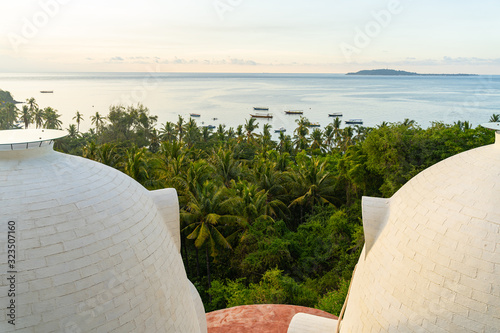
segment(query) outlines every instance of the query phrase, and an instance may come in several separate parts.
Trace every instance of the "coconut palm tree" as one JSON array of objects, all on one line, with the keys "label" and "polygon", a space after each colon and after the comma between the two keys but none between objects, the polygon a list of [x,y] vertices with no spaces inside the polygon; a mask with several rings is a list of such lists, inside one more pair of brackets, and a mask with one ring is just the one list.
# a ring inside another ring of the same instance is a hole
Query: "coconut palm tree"
[{"label": "coconut palm tree", "polygon": [[160,145],[160,137],[159,132],[155,129],[157,128],[153,128],[150,132],[149,137],[149,149],[152,153],[156,153],[159,149]]},{"label": "coconut palm tree", "polygon": [[349,126],[341,130],[341,134],[340,138],[339,147],[342,152],[346,151],[348,147],[354,144],[353,138],[354,132],[353,127]]},{"label": "coconut palm tree", "polygon": [[184,127],[183,129],[184,120],[182,116],[180,115],[178,115],[178,120],[175,126],[175,128],[177,132],[179,142],[180,140],[181,142],[184,135]]},{"label": "coconut palm tree", "polygon": [[44,110],[45,121],[43,127],[49,129],[61,129],[62,121],[59,119],[60,115],[59,113],[58,115],[57,110],[56,110],[51,107],[46,107]]},{"label": "coconut palm tree", "polygon": [[95,115],[94,115],[90,117],[91,121],[91,124],[95,125],[96,129],[96,133],[99,134],[106,119],[106,117],[101,116],[98,111],[97,113],[96,111]]},{"label": "coconut palm tree", "polygon": [[321,161],[321,158],[314,157],[307,161],[297,161],[301,164],[298,172],[294,174],[295,180],[295,187],[299,190],[298,195],[291,203],[289,207],[297,205],[310,208],[314,213],[314,206],[319,204],[324,205],[324,204],[333,205],[335,197],[333,196],[334,184],[335,179],[331,173],[326,168],[326,161]]},{"label": "coconut palm tree", "polygon": [[28,105],[23,105],[20,117],[22,122],[24,123],[24,128],[27,129],[28,129],[29,125],[32,121],[33,115],[32,117],[32,113]]},{"label": "coconut palm tree", "polygon": [[308,148],[309,144],[309,138],[308,140],[307,136],[309,133],[309,129],[307,125],[309,124],[309,120],[308,119],[304,117],[299,117],[301,118],[296,120],[297,125],[298,125],[294,131],[294,143],[296,150],[303,150]]},{"label": "coconut palm tree", "polygon": [[250,118],[249,120],[247,119],[244,126],[246,133],[247,141],[249,142],[253,141],[255,134],[253,133],[255,129],[257,129],[259,125],[257,124],[256,123],[256,119],[254,118]]},{"label": "coconut palm tree", "polygon": [[197,125],[195,120],[191,117],[185,124],[183,127],[185,141],[188,146],[188,147],[192,147],[196,141],[197,141],[200,136],[200,131]]},{"label": "coconut palm tree", "polygon": [[211,163],[215,167],[215,172],[222,180],[226,186],[229,186],[231,180],[236,179],[241,175],[241,163],[233,158],[233,151],[229,150],[225,150],[220,148],[216,151],[214,151],[210,159]]},{"label": "coconut palm tree", "polygon": [[70,138],[76,138],[78,134],[76,125],[74,124],[70,124],[67,130]]},{"label": "coconut palm tree", "polygon": [[34,97],[30,97],[32,98],[26,99],[26,104],[28,104],[30,112],[33,113],[39,107]]},{"label": "coconut palm tree", "polygon": [[144,185],[149,177],[148,168],[148,164],[146,160],[145,152],[145,148],[141,148],[139,149],[135,146],[134,146],[127,150],[125,155],[125,159],[122,163],[122,167],[125,173],[137,181]]},{"label": "coconut palm tree", "polygon": [[103,164],[107,165],[111,167],[117,168],[121,161],[121,155],[117,153],[115,145],[109,143],[105,143],[97,147],[95,153],[97,161],[98,161]]},{"label": "coconut palm tree", "polygon": [[238,199],[233,201],[234,206],[233,207],[234,211],[238,212],[238,215],[244,218],[245,222],[240,224],[241,226],[252,225],[256,220],[261,219],[266,220],[273,223],[275,218],[279,216],[283,216],[288,210],[286,206],[280,200],[274,199],[275,200],[270,199],[267,191],[263,189],[259,190],[257,184],[251,184],[245,181],[237,183],[233,181],[232,187]]},{"label": "coconut palm tree", "polygon": [[208,289],[211,287],[210,264],[210,260],[209,255],[215,258],[219,253],[219,249],[233,249],[222,232],[224,227],[233,223],[238,219],[236,216],[228,214],[231,210],[230,203],[225,195],[223,188],[218,188],[213,181],[206,181],[191,198],[185,209],[181,210],[180,217],[187,226],[182,230],[191,231],[187,238],[194,241],[194,245],[198,249],[205,247],[207,269]]},{"label": "coconut palm tree", "polygon": [[243,127],[243,125],[238,125],[235,134],[236,134],[237,142],[238,143],[239,143],[243,142],[244,138]]},{"label": "coconut palm tree", "polygon": [[492,114],[492,115],[489,120],[489,122],[500,122],[500,114]]},{"label": "coconut palm tree", "polygon": [[311,150],[317,150],[321,153],[324,147],[323,138],[323,133],[320,129],[316,128],[315,128],[311,134],[310,136],[311,144]]},{"label": "coconut palm tree", "polygon": [[324,132],[323,132],[325,140],[324,144],[328,151],[331,151],[333,147],[334,141],[334,128],[332,124],[328,124],[325,128]]},{"label": "coconut palm tree", "polygon": [[291,138],[290,135],[286,135],[285,133],[281,132],[279,134],[279,140],[277,149],[278,149],[280,153],[287,153],[291,154],[293,150],[293,143]]},{"label": "coconut palm tree", "polygon": [[219,124],[215,133],[215,137],[216,137],[218,142],[221,143],[226,141],[226,138],[225,125],[221,124]]},{"label": "coconut palm tree", "polygon": [[160,129],[160,137],[162,141],[169,141],[169,142],[178,140],[177,139],[175,133],[175,124],[171,122],[167,121]]},{"label": "coconut palm tree", "polygon": [[45,113],[44,109],[38,108],[38,107],[33,110],[33,116],[36,128],[42,128],[45,121]]},{"label": "coconut palm tree", "polygon": [[76,116],[71,119],[76,120],[77,126],[77,130],[78,134],[80,132],[79,130],[80,122],[84,120],[83,115],[78,111],[76,111]]}]

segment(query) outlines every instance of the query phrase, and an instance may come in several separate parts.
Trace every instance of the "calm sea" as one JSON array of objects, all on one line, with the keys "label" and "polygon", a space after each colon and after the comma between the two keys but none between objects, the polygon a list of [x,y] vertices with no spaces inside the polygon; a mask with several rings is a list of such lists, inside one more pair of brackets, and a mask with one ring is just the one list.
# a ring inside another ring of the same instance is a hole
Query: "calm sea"
[{"label": "calm sea", "polygon": [[[220,74],[198,73],[67,73],[7,74],[0,74],[0,89],[10,91],[16,100],[23,101],[33,96],[41,107],[51,106],[59,111],[64,129],[74,122],[73,118],[77,110],[85,116],[80,129],[85,132],[91,125],[89,117],[97,112],[106,115],[110,105],[128,105],[141,103],[150,109],[151,114],[158,116],[158,127],[167,121],[177,122],[178,114],[187,119],[190,113],[198,113],[202,116],[196,120],[201,125],[215,125],[224,124],[228,127],[235,127],[249,118],[254,106],[268,107],[275,117],[269,120],[261,119],[258,124],[269,123],[273,128],[286,127],[288,135],[292,133],[299,116],[285,115],[284,110],[303,110],[305,116],[312,122],[318,122],[323,127],[333,120],[327,114],[335,112],[343,112],[343,122],[350,118],[362,118],[365,126],[374,126],[383,122],[398,122],[408,118],[414,120],[423,128],[435,121],[451,122],[468,120],[475,126],[488,120],[493,113],[500,113],[500,76],[444,77],[349,76],[338,74]],[[52,90],[50,94],[39,92],[44,90]]]}]

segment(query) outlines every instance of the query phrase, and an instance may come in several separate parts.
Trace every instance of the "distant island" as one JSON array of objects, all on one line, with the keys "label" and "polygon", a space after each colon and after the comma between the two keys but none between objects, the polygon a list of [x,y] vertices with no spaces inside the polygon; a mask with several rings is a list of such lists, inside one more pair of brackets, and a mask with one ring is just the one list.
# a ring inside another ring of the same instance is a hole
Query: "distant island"
[{"label": "distant island", "polygon": [[352,72],[345,74],[348,75],[374,75],[395,76],[477,76],[477,74],[420,74],[415,72],[411,72],[399,70],[387,69],[376,69],[374,70],[361,70],[357,72]]}]

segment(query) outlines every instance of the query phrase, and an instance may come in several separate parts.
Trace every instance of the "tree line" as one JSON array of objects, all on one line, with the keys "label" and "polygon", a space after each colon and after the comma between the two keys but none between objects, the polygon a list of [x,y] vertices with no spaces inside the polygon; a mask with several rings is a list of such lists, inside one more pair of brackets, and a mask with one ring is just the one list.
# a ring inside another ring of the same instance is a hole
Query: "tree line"
[{"label": "tree line", "polygon": [[[157,127],[157,117],[150,114],[145,106],[139,104],[129,106],[113,105],[106,116],[97,113],[87,120],[94,126],[84,134],[79,131],[80,122],[87,121],[78,111],[67,129],[68,136],[55,142],[57,150],[95,160],[124,172],[150,190],[171,187],[175,188],[179,196],[181,224],[181,253],[188,276],[198,289],[208,311],[242,304],[283,303],[314,307],[338,314],[345,298],[352,272],[363,245],[361,214],[361,196],[390,197],[414,175],[437,162],[460,152],[494,142],[494,132],[480,127],[472,127],[469,122],[458,121],[453,124],[433,123],[427,128],[422,128],[412,120],[394,123],[384,123],[372,128],[359,126],[341,128],[340,119],[336,118],[322,130],[318,128],[310,129],[307,118],[300,118],[292,135],[281,133],[277,140],[272,140],[269,124],[261,125],[251,118],[235,128],[220,125],[214,129],[198,125],[194,119],[178,116],[177,122],[167,122]],[[43,126],[47,120],[39,124],[32,118],[28,125]],[[34,99],[33,107],[26,102],[27,109],[36,109]]]}]

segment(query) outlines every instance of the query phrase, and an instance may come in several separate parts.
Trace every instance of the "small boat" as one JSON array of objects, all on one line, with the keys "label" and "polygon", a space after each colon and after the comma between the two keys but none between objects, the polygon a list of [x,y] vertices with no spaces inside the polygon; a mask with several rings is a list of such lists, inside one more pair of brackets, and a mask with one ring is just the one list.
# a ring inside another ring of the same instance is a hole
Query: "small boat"
[{"label": "small boat", "polygon": [[269,111],[269,108],[267,107],[253,107],[254,111]]},{"label": "small boat", "polygon": [[303,113],[303,111],[301,110],[288,110],[284,111],[286,113],[284,114],[295,115],[302,115]]},{"label": "small boat", "polygon": [[341,117],[344,115],[341,113],[331,113],[330,112],[329,117]]},{"label": "small boat", "polygon": [[190,113],[190,117],[199,117],[202,115],[195,113]]},{"label": "small boat", "polygon": [[318,123],[307,123],[306,126],[309,127],[320,127],[320,124]]},{"label": "small boat", "polygon": [[273,115],[269,113],[265,114],[251,114],[249,115],[253,118],[273,118]]},{"label": "small boat", "polygon": [[286,128],[282,127],[278,128],[280,129],[275,129],[274,132],[277,133],[286,132]]},{"label": "small boat", "polygon": [[348,119],[350,120],[346,120],[345,123],[348,124],[361,124],[359,125],[363,124],[363,123],[362,119]]},{"label": "small boat", "polygon": [[39,92],[42,93],[53,93],[53,91],[52,90],[48,91],[50,90],[43,90]]},{"label": "small boat", "polygon": [[204,125],[206,126],[202,126],[207,128],[210,129],[214,129],[217,127],[214,125]]}]

